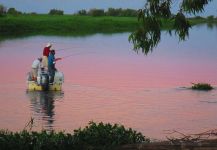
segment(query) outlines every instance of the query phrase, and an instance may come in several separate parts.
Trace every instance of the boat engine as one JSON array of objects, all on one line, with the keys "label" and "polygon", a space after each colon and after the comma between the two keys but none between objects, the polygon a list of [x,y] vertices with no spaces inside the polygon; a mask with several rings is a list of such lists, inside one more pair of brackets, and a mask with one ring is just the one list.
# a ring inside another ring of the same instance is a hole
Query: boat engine
[{"label": "boat engine", "polygon": [[49,77],[48,73],[44,72],[41,72],[37,78],[37,82],[39,86],[40,84],[42,86],[42,90],[44,91],[48,91],[49,89]]}]

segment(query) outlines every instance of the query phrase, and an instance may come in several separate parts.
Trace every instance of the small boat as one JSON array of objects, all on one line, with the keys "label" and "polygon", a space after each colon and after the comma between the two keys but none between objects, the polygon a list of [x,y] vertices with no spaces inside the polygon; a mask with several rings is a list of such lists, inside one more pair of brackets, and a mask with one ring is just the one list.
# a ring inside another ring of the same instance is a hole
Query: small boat
[{"label": "small boat", "polygon": [[28,73],[27,78],[27,82],[28,86],[27,90],[30,91],[61,91],[62,89],[62,85],[64,81],[64,76],[62,72],[58,71],[55,72],[54,81],[55,82],[51,83],[49,82],[50,78],[49,73],[46,71],[42,70],[38,75],[37,77],[37,81],[32,80],[32,78],[31,73]]}]

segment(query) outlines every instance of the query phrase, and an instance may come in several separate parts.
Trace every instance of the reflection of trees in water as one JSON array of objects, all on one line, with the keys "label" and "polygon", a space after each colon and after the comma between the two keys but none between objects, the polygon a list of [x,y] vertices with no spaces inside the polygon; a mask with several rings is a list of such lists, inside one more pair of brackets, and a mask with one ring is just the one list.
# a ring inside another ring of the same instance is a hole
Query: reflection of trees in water
[{"label": "reflection of trees in water", "polygon": [[[54,106],[55,100],[61,99],[63,97],[63,93],[61,92],[45,92],[33,91],[31,92],[27,92],[27,94],[30,100],[31,104],[31,108],[34,113],[33,119],[34,118],[38,120],[42,120],[43,122],[43,128],[45,128],[47,130],[52,130],[53,128],[53,124],[55,120],[54,118],[55,114],[54,107],[55,109],[55,104]],[[45,125],[44,123],[45,121]]]},{"label": "reflection of trees in water", "polygon": [[215,27],[217,30],[217,23],[207,23],[207,28],[211,30],[213,30]]}]

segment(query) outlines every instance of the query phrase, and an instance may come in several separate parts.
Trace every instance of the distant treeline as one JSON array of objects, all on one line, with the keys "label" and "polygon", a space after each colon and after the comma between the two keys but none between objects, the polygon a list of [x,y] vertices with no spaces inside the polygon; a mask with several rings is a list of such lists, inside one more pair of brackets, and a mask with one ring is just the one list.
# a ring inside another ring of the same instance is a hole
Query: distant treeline
[{"label": "distant treeline", "polygon": [[[84,16],[110,16],[127,17],[136,17],[137,15],[138,10],[131,9],[113,8],[109,8],[106,10],[102,9],[98,9],[95,8],[88,10],[83,9],[71,15]],[[15,9],[16,8],[8,8],[8,9],[4,6],[0,4],[0,18],[1,16],[10,15],[15,15],[13,16],[25,14],[30,15],[37,15],[37,13],[36,12],[24,13]],[[55,9],[51,9],[48,13],[50,15],[64,15],[64,11],[62,10]],[[217,16],[211,15],[209,16],[205,17],[197,16],[191,18],[193,19],[205,19],[212,20],[217,19]]]},{"label": "distant treeline", "polygon": [[103,9],[91,9],[88,11],[87,11],[83,9],[84,10],[80,10],[75,14],[79,15],[83,15],[84,17],[84,15],[93,16],[118,16],[125,17],[123,16],[129,17],[133,17],[137,16],[137,12],[139,11],[132,9],[128,9],[116,8],[118,9],[112,8],[108,8],[108,10],[106,11]]},{"label": "distant treeline", "polygon": [[[116,8],[118,9],[112,8],[107,9],[109,10],[99,9],[94,9],[96,8],[88,10],[88,11],[83,9],[71,15],[91,16],[120,16],[133,17],[137,16],[137,10],[132,9],[128,9]],[[11,15],[15,15],[28,14],[35,15],[38,13],[34,12],[28,13],[24,13],[15,9],[15,8],[7,8],[0,4],[0,16],[3,16],[8,14]],[[64,15],[64,11],[62,10],[55,9],[51,9],[48,13],[50,15]]]},{"label": "distant treeline", "polygon": [[[2,5],[0,3],[0,16],[4,16],[8,14],[9,15],[14,15],[14,16],[18,15],[27,14],[33,15],[37,15],[37,13],[35,12],[28,13],[24,13],[15,9],[16,8],[8,8],[8,9]],[[51,9],[48,14],[53,15],[64,15],[64,11],[56,9]]]}]

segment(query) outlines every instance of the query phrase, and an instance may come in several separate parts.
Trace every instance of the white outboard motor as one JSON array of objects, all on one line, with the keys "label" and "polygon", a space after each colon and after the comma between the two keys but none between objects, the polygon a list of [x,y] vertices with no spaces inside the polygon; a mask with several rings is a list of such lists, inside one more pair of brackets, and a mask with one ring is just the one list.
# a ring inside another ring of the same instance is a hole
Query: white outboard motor
[{"label": "white outboard motor", "polygon": [[62,84],[64,81],[64,76],[62,72],[56,71],[55,74],[54,79],[54,83],[57,84]]},{"label": "white outboard motor", "polygon": [[44,71],[40,71],[42,72],[38,74],[37,79],[37,84],[42,86],[43,91],[48,91],[49,89],[49,77],[48,72]]}]

